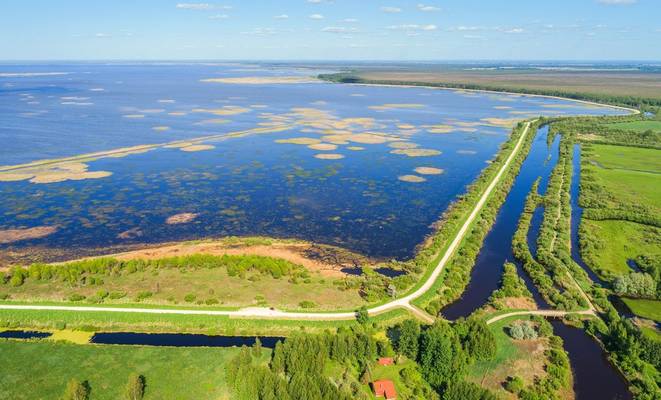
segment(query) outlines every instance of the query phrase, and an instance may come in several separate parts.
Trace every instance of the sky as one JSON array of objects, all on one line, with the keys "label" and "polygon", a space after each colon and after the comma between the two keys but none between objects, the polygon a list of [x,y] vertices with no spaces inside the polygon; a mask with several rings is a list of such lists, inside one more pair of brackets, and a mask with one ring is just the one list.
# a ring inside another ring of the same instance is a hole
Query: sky
[{"label": "sky", "polygon": [[0,60],[388,60],[661,60],[661,0],[390,0],[223,0],[219,2],[181,2],[164,0],[0,0]]}]

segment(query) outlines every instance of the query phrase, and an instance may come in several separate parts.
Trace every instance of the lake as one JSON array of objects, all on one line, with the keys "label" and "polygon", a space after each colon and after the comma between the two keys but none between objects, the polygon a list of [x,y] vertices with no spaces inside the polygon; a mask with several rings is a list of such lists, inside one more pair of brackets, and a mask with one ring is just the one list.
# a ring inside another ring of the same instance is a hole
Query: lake
[{"label": "lake", "polygon": [[380,259],[409,259],[449,204],[472,182],[497,152],[517,120],[539,115],[624,114],[622,110],[551,98],[435,89],[317,83],[308,78],[327,71],[262,64],[214,63],[81,63],[77,64],[0,65],[0,215],[0,250],[21,252],[40,252],[45,259],[64,259],[120,246],[233,235],[258,235],[302,239],[339,246]]}]

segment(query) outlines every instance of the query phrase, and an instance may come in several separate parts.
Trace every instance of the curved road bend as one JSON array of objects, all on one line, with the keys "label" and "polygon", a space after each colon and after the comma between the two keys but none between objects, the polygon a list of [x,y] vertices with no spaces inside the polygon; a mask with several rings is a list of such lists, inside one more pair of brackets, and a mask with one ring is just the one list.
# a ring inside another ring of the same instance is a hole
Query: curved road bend
[{"label": "curved road bend", "polygon": [[[164,314],[206,315],[226,316],[240,318],[275,319],[308,320],[349,320],[355,318],[355,312],[314,312],[310,313],[300,312],[289,312],[266,308],[246,308],[234,311],[212,310],[142,308],[102,307],[65,306],[33,305],[18,305],[0,304],[0,309],[23,310],[41,310],[91,312],[108,312]],[[376,315],[400,308],[406,309],[418,317],[429,322],[433,322],[434,318],[410,303],[413,299],[418,298],[431,289],[443,269],[462,241],[466,233],[514,158],[518,153],[524,140],[528,135],[531,122],[527,122],[523,132],[507,159],[475,205],[472,211],[430,275],[418,289],[407,295],[384,304],[367,309],[370,315]],[[528,311],[524,313],[531,313],[534,311]],[[503,317],[513,314],[505,314]]]}]

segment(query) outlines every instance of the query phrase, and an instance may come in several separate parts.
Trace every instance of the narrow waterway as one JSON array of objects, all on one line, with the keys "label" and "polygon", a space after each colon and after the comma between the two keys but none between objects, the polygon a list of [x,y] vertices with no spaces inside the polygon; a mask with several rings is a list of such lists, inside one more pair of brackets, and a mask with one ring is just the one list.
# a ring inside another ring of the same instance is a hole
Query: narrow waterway
[{"label": "narrow waterway", "polygon": [[[91,343],[100,344],[131,345],[165,346],[186,347],[229,347],[252,346],[258,337],[244,336],[213,336],[200,334],[144,333],[122,332],[109,332],[105,333],[97,333],[92,336]],[[266,348],[274,348],[277,342],[285,339],[282,337],[259,337],[262,346]]]},{"label": "narrow waterway", "polygon": [[580,185],[580,180],[581,150],[579,144],[575,144],[573,151],[573,174],[571,184],[571,255],[573,259],[579,266],[585,270],[591,280],[599,285],[604,286],[604,282],[585,264],[580,254],[579,229],[581,219],[583,212],[583,208],[579,205]]},{"label": "narrow waterway", "polygon": [[626,381],[607,359],[603,350],[597,342],[581,329],[568,326],[556,319],[551,321],[555,334],[563,339],[563,346],[569,356],[574,378],[575,400],[621,400],[632,399],[632,395],[629,391]]},{"label": "narrow waterway", "polygon": [[[470,281],[461,298],[445,307],[441,312],[444,317],[451,320],[467,316],[487,302],[488,298],[499,286],[503,270],[503,264],[508,261],[516,263],[511,247],[512,239],[516,231],[520,215],[524,209],[526,198],[536,179],[541,176],[540,191],[546,190],[550,174],[557,161],[559,144],[558,136],[549,147],[547,141],[548,127],[544,126],[539,129],[533,142],[529,153],[524,161],[512,187],[497,215],[495,223],[486,237],[471,273]],[[545,304],[538,291],[527,275],[517,263],[520,275],[524,279],[536,302],[541,305]]]}]

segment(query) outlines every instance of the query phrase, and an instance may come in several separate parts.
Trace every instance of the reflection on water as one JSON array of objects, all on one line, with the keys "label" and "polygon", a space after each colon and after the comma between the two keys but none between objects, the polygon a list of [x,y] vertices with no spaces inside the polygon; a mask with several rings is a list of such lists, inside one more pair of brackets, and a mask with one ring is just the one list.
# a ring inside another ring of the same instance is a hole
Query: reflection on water
[{"label": "reflection on water", "polygon": [[[620,113],[555,99],[509,95],[467,93],[459,91],[327,84],[233,84],[202,81],[209,78],[292,75],[301,71],[263,68],[256,72],[216,65],[105,65],[79,64],[75,65],[14,65],[1,67],[8,72],[60,72],[64,75],[0,78],[0,142],[0,164],[7,165],[147,144],[162,145],[120,155],[93,157],[81,164],[67,164],[45,171],[5,174],[0,183],[0,232],[35,227],[57,227],[45,237],[0,244],[4,250],[44,245],[72,252],[106,246],[169,241],[231,235],[261,235],[299,238],[342,246],[377,258],[409,258],[450,202],[472,182],[507,137],[514,119],[537,114]],[[166,223],[175,215],[196,215],[183,223]],[[203,136],[214,136],[206,141],[194,141]]]}]

